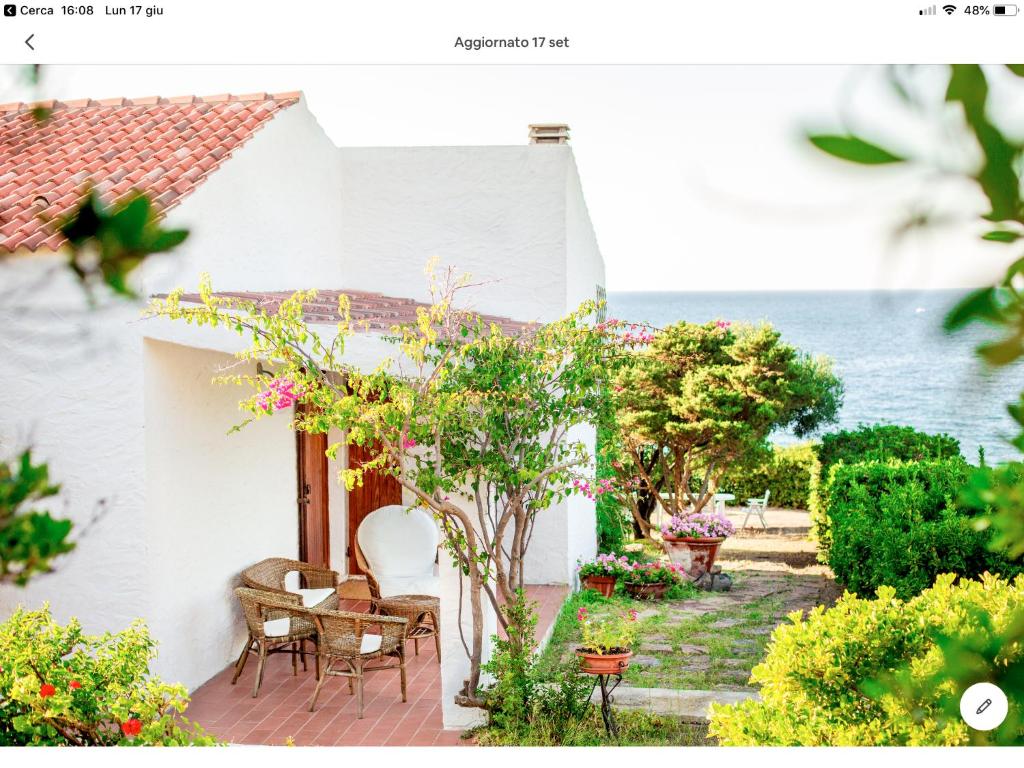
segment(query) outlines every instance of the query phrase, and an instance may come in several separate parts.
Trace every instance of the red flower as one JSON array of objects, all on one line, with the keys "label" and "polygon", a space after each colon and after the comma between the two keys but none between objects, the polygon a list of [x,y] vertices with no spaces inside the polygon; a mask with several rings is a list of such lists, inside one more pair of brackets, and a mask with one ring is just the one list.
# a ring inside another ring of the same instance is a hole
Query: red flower
[{"label": "red flower", "polygon": [[40,697],[44,698],[49,697],[55,695],[56,691],[55,687],[51,684],[43,684],[40,688],[39,693]]},{"label": "red flower", "polygon": [[80,689],[82,686],[80,682],[76,680],[72,680],[71,682],[70,680],[69,687],[72,689]]},{"label": "red flower", "polygon": [[138,736],[143,726],[140,720],[136,718],[131,718],[121,724],[121,728],[124,734],[130,737]]}]

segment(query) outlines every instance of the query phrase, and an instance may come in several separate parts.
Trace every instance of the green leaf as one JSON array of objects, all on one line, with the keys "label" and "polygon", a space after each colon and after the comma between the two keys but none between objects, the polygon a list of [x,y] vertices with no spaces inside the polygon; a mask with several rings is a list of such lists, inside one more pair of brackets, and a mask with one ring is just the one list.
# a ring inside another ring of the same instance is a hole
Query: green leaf
[{"label": "green leaf", "polygon": [[1011,72],[1017,76],[1024,77],[1024,64],[1005,64],[1006,68]]},{"label": "green leaf", "polygon": [[1002,230],[994,230],[987,233],[982,236],[983,240],[1006,243],[1011,243],[1021,238],[1019,233]]},{"label": "green leaf", "polygon": [[808,136],[809,141],[817,148],[837,158],[864,165],[878,165],[904,162],[906,158],[897,155],[881,147],[854,136],[819,134]]},{"label": "green leaf", "polygon": [[990,286],[971,292],[948,313],[943,322],[943,327],[947,332],[959,329],[976,320],[983,320],[993,322],[998,322],[1003,318],[996,301],[996,290]]},{"label": "green leaf", "polygon": [[978,347],[978,354],[989,363],[996,366],[1007,365],[1024,355],[1024,347],[1020,335],[1014,335],[1000,341],[983,344]]}]

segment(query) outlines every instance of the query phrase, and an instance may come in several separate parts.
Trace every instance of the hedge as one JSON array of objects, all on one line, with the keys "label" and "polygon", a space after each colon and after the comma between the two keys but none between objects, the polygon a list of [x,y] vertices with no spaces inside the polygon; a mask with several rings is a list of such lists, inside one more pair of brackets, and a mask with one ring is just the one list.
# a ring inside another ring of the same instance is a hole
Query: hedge
[{"label": "hedge", "polygon": [[[972,741],[972,733],[958,713],[959,689],[933,683],[933,677],[943,666],[942,637],[969,642],[979,641],[984,634],[1007,633],[1024,608],[1024,576],[1011,582],[992,576],[958,582],[952,574],[939,577],[933,586],[907,602],[898,599],[891,588],[880,588],[877,599],[864,599],[848,593],[829,609],[818,606],[805,618],[796,612],[774,631],[764,661],[752,669],[752,682],[760,686],[760,699],[727,706],[712,705],[710,732],[724,746],[814,746],[963,745]],[[1001,743],[1024,743],[1019,719],[1010,718],[998,732],[973,734],[973,739],[992,739]],[[876,682],[897,669],[907,670],[907,694],[883,696]],[[1024,645],[1006,645],[999,662],[1002,668],[1024,662]],[[1011,712],[1024,708],[1024,687],[1006,686]],[[986,612],[990,625],[979,627],[978,615]]]},{"label": "hedge", "polygon": [[861,425],[853,430],[842,430],[824,435],[816,449],[819,465],[818,473],[813,482],[809,498],[808,508],[811,512],[812,536],[822,542],[822,531],[827,503],[827,488],[829,475],[832,468],[839,463],[852,464],[875,461],[897,461],[906,462],[956,458],[961,456],[959,442],[947,434],[929,434],[918,431],[908,426],[878,424],[874,425]]},{"label": "hedge", "polygon": [[819,531],[819,546],[838,581],[852,591],[868,595],[884,584],[893,587],[900,598],[908,598],[932,585],[937,574],[950,572],[971,578],[986,571],[1009,576],[1020,572],[1022,568],[988,549],[991,533],[974,529],[974,514],[957,506],[956,500],[972,469],[962,458],[919,462],[867,462],[850,465],[840,463],[832,468],[827,485],[828,509]]},{"label": "hedge", "polygon": [[767,489],[771,491],[769,503],[774,506],[798,509],[809,509],[813,481],[818,472],[819,465],[814,446],[808,443],[791,446],[773,446],[770,454],[757,462],[729,467],[719,482],[719,488],[736,496],[735,504],[743,505],[748,498],[762,497]]}]

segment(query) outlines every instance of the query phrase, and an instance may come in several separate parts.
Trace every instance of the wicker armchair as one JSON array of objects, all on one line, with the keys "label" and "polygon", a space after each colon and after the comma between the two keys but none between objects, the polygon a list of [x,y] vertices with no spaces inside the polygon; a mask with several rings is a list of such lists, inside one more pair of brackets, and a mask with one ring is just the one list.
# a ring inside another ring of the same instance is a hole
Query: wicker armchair
[{"label": "wicker armchair", "polygon": [[375,612],[378,601],[383,597],[414,594],[440,596],[440,585],[436,570],[436,563],[439,535],[436,523],[424,510],[397,505],[389,505],[376,509],[362,520],[354,538],[356,559],[360,569],[364,572],[371,597],[371,610]]},{"label": "wicker armchair", "polygon": [[[363,718],[363,681],[365,673],[398,668],[400,673],[402,701],[407,702],[406,671],[404,649],[404,640],[407,620],[403,618],[337,611],[318,610],[312,614],[319,640],[318,653],[319,678],[308,708],[313,711],[322,687],[329,676],[348,677],[349,690],[357,696],[357,717]],[[379,666],[365,666],[371,662],[392,657],[397,662]],[[367,633],[367,628],[378,627],[380,634]]]},{"label": "wicker armchair", "polygon": [[[241,577],[246,587],[284,596],[298,594],[301,599],[301,604],[304,608],[335,610],[339,604],[339,598],[336,589],[339,582],[339,574],[335,571],[300,561],[284,558],[268,558],[253,565],[242,572]],[[286,576],[292,572],[298,572],[300,579],[299,589],[291,590],[286,588]]]},{"label": "wicker armchair", "polygon": [[[314,651],[318,651],[317,627],[310,611],[302,607],[300,596],[288,593],[281,595],[261,590],[240,587],[235,590],[243,609],[248,629],[248,639],[236,663],[232,684],[236,683],[243,670],[250,653],[255,653],[259,658],[252,696],[256,697],[261,686],[266,659],[269,654],[286,653],[292,656],[293,675],[297,673],[297,661],[301,655],[304,671],[306,667],[306,640],[313,642]],[[317,677],[320,677],[320,653],[314,653]]]}]

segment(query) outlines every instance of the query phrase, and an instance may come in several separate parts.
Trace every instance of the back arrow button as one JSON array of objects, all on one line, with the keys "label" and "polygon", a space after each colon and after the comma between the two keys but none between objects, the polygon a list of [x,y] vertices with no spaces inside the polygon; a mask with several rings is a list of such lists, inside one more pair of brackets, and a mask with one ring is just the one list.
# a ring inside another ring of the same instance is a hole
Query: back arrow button
[{"label": "back arrow button", "polygon": [[34,36],[34,32],[24,41],[27,46],[32,50],[35,51],[34,47],[30,42]]}]

